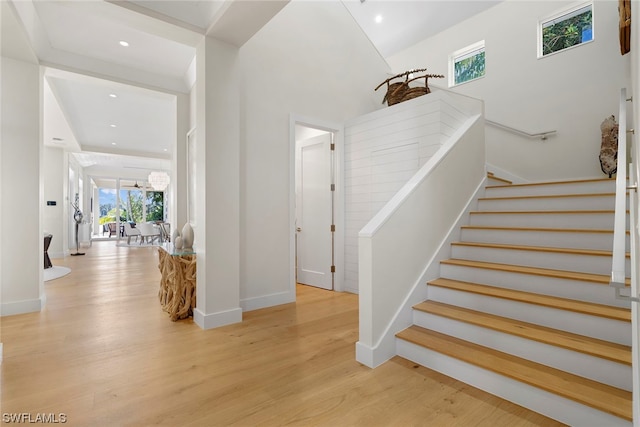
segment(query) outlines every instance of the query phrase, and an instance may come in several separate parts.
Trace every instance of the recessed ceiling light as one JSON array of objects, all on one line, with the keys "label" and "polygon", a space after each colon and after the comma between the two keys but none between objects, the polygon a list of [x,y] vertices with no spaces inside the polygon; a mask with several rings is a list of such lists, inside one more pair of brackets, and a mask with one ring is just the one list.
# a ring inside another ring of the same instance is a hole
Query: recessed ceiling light
[{"label": "recessed ceiling light", "polygon": [[112,93],[108,95],[110,96],[109,97],[113,98],[117,98],[117,95],[113,93]]},{"label": "recessed ceiling light", "polygon": [[114,143],[116,142],[112,142],[111,145],[115,145],[114,146],[118,144]]},{"label": "recessed ceiling light", "polygon": [[110,127],[114,128],[118,126],[114,124],[110,124]]},{"label": "recessed ceiling light", "polygon": [[383,19],[382,15],[377,15],[375,18],[375,22],[377,23],[381,23]]},{"label": "recessed ceiling light", "polygon": [[129,45],[129,43],[125,41],[120,41],[119,44],[124,47],[128,47]]},{"label": "recessed ceiling light", "polygon": [[169,150],[166,148],[164,148],[164,152],[167,152]]}]

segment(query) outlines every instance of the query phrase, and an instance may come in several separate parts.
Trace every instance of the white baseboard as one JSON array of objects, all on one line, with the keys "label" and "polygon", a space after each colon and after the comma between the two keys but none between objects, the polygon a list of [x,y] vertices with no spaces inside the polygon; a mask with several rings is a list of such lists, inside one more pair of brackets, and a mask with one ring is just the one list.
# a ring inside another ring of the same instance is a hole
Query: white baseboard
[{"label": "white baseboard", "polygon": [[65,254],[64,252],[48,252],[49,255],[51,259],[57,259],[64,258]]},{"label": "white baseboard", "polygon": [[263,296],[244,299],[240,301],[240,305],[243,311],[250,311],[259,309],[288,303],[295,302],[296,299],[295,292],[292,296],[290,291],[286,291],[284,292],[271,294]]},{"label": "white baseboard", "polygon": [[2,364],[3,358],[3,343],[0,342],[0,364]]},{"label": "white baseboard", "polygon": [[28,313],[41,311],[45,305],[46,301],[46,297],[44,296],[38,299],[26,300],[12,302],[2,303],[0,306],[0,316],[5,316]]},{"label": "white baseboard", "polygon": [[375,368],[388,360],[395,355],[395,347],[393,353],[394,354],[383,354],[378,347],[375,349],[364,344],[359,341],[356,344],[356,361],[370,368]]},{"label": "white baseboard", "polygon": [[210,329],[236,323],[242,322],[242,308],[238,307],[239,308],[219,312],[206,314],[199,310],[198,308],[194,309],[194,322],[203,329]]},{"label": "white baseboard", "polygon": [[359,294],[359,289],[357,288],[349,287],[345,287],[344,290],[344,292],[347,292],[355,294]]}]

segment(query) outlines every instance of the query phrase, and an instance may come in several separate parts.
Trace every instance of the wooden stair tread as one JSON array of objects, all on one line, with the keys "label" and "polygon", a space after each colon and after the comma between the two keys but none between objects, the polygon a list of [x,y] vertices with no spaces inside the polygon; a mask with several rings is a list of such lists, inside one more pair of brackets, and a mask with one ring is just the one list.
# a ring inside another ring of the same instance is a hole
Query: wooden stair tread
[{"label": "wooden stair tread", "polygon": [[[521,231],[546,232],[561,232],[584,233],[613,234],[613,230],[597,229],[584,229],[562,228],[536,227],[512,227],[490,226],[484,226],[464,225],[460,227],[463,229],[486,230],[498,230]],[[629,234],[629,231],[626,233]]]},{"label": "wooden stair tread", "polygon": [[[470,214],[473,215],[508,215],[521,214],[549,215],[568,214],[572,215],[591,214],[607,214],[614,215],[616,210],[550,210],[548,211],[471,211]],[[629,212],[627,209],[627,215]]]},{"label": "wooden stair tread", "polygon": [[598,339],[512,319],[434,301],[426,301],[413,306],[415,310],[436,315],[463,322],[543,343],[590,355],[626,365],[631,365],[631,347]]},{"label": "wooden stair tread", "polygon": [[422,328],[414,325],[397,334],[398,338],[449,356],[539,388],[627,420],[632,420],[632,393],[626,391],[559,370],[462,340]]},{"label": "wooden stair tread", "polygon": [[[595,256],[605,256],[612,257],[612,251],[598,250],[591,249],[569,248],[543,247],[539,246],[517,245],[493,243],[471,242],[463,242],[454,242],[450,244],[453,246],[462,246],[486,248],[517,250],[527,251],[556,253],[565,254],[571,254]],[[629,258],[630,254],[626,252],[626,257]]]},{"label": "wooden stair tread", "polygon": [[566,198],[589,197],[614,197],[616,193],[586,193],[582,194],[578,193],[579,194],[562,194],[540,195],[511,196],[495,197],[483,197],[478,199],[479,201],[496,200],[510,200],[533,199],[551,199]]},{"label": "wooden stair tread", "polygon": [[612,306],[563,298],[492,286],[454,280],[443,278],[439,278],[428,282],[429,285],[435,286],[482,295],[505,299],[574,312],[627,322],[631,322],[631,310],[626,308]]},{"label": "wooden stair tread", "polygon": [[[582,183],[589,183],[605,181],[610,181],[615,183],[615,179],[603,178],[594,178],[592,179],[575,180],[563,181],[537,182],[531,183],[526,183],[512,184],[512,187],[530,187],[535,186],[556,185],[579,184]],[[504,187],[502,186],[496,186],[499,187]]]},{"label": "wooden stair tread", "polygon": [[492,172],[487,172],[487,177],[491,179],[499,181],[509,185],[513,184],[512,183],[512,181],[500,177],[494,176],[496,175]]},{"label": "wooden stair tread", "polygon": [[[576,280],[605,285],[609,285],[610,277],[606,275],[558,270],[507,264],[495,263],[457,259],[452,259],[442,260],[440,264],[454,265],[466,267],[489,269],[493,270],[550,277],[572,280]],[[627,277],[625,284],[630,287],[630,281]]]}]

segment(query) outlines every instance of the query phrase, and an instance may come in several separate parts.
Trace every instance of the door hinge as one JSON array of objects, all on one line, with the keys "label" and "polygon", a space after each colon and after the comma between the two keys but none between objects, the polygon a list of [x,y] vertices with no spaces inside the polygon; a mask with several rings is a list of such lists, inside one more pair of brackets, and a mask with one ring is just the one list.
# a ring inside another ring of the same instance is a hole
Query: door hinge
[{"label": "door hinge", "polygon": [[336,272],[335,265],[332,265],[331,268],[331,273],[335,273]]},{"label": "door hinge", "polygon": [[335,150],[335,143],[331,143],[330,146],[330,150],[333,151]]},{"label": "door hinge", "polygon": [[335,232],[336,231],[335,226],[335,224],[332,224],[331,227],[330,231],[333,232]]},{"label": "door hinge", "polygon": [[331,184],[330,187],[330,191],[335,191],[335,184]]}]

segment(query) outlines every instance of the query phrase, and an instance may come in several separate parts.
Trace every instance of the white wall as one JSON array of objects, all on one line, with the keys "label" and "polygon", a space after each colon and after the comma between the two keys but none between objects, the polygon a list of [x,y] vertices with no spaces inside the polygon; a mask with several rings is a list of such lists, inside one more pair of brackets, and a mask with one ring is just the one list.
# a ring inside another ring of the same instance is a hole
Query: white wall
[{"label": "white wall", "polygon": [[370,367],[374,367],[395,355],[395,334],[410,325],[412,306],[428,297],[425,282],[437,276],[443,247],[451,236],[457,235],[459,220],[467,210],[483,183],[485,172],[482,107],[478,101],[477,114],[466,120],[419,171],[359,233],[359,270],[360,274],[359,315],[359,340],[356,346],[356,359]]},{"label": "white wall", "polygon": [[290,220],[291,172],[293,155],[290,144],[290,114],[313,118],[327,122],[339,123],[381,107],[379,94],[372,90],[387,77],[388,67],[359,29],[345,7],[339,2],[316,2],[292,1],[248,42],[240,50],[240,62],[242,73],[242,91],[240,188],[241,194],[240,296],[243,307],[253,308],[295,300],[289,281],[294,277],[290,267],[290,242],[293,237],[294,225]]},{"label": "white wall", "polygon": [[239,174],[240,152],[240,109],[238,59],[238,48],[207,36],[197,47],[196,82],[196,122],[195,157],[196,179],[195,224],[193,228],[195,235],[194,249],[197,253],[197,305],[194,311],[194,321],[201,327],[205,329],[242,321],[242,312],[239,301],[239,260],[240,230],[239,217],[240,193]]},{"label": "white wall", "polygon": [[452,104],[446,95],[446,91],[439,91],[352,119],[345,124],[345,290],[358,293],[358,233],[395,194],[437,151],[441,146],[466,119],[467,115]]},{"label": "white wall", "polygon": [[15,17],[13,10],[7,2],[0,2],[1,25],[0,88],[0,150],[1,154],[0,175],[0,316],[41,310],[45,302],[43,275],[43,246],[41,209],[42,189],[39,173],[41,158],[41,131],[42,125],[40,103],[42,98],[40,70],[35,55],[28,44],[26,35]]},{"label": "white wall", "polygon": [[42,198],[40,174],[41,151],[42,145],[40,132],[41,126],[40,106],[41,92],[41,79],[39,65],[3,57],[1,66],[2,106],[1,129],[2,163],[0,169],[1,180],[2,210],[0,228],[1,263],[0,292],[2,302],[0,308],[1,316],[40,310],[44,304],[43,273],[43,240],[40,209]]},{"label": "white wall", "polygon": [[[64,187],[66,183],[65,177],[66,171],[64,167],[64,157],[66,154],[61,148],[51,147],[44,147],[42,170],[44,185],[43,216],[43,231],[52,234],[52,240],[48,252],[51,258],[60,258],[64,257],[64,221],[67,219],[63,217],[65,201],[64,198]],[[47,201],[56,201],[56,206],[47,206]]]},{"label": "white wall", "polygon": [[[541,59],[537,59],[536,41],[538,20],[574,2],[506,0],[482,13],[387,59],[395,72],[425,66],[433,73],[447,74],[448,54],[481,40],[486,40],[486,77],[461,85],[452,90],[485,100],[486,118],[533,133],[554,129],[559,133],[544,143],[512,135],[487,126],[487,162],[529,180],[544,180],[586,177],[603,177],[598,160],[601,139],[599,126],[604,118],[617,112],[619,89],[628,84],[629,55],[621,56],[618,39],[618,2],[597,0],[594,5],[594,41]],[[437,80],[433,85],[444,85],[443,80]]]}]

